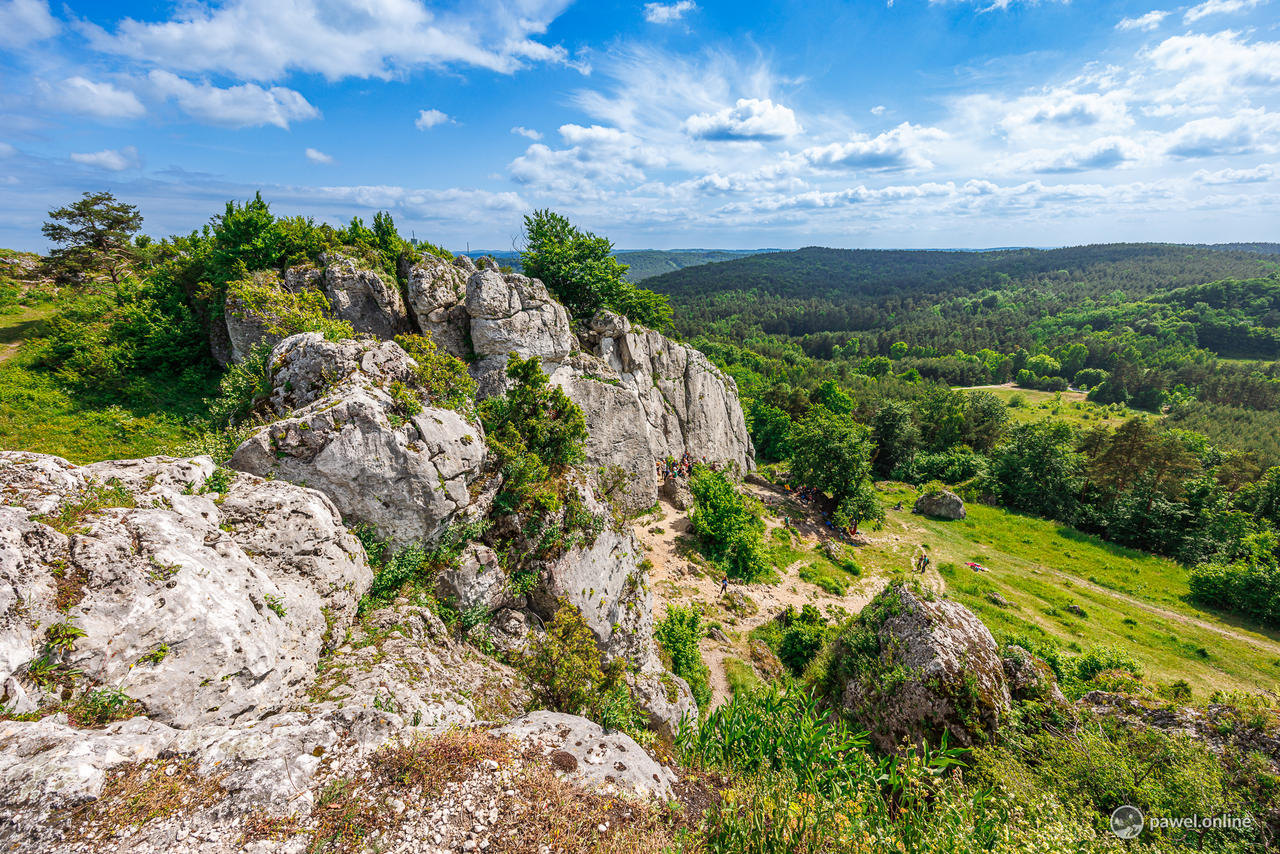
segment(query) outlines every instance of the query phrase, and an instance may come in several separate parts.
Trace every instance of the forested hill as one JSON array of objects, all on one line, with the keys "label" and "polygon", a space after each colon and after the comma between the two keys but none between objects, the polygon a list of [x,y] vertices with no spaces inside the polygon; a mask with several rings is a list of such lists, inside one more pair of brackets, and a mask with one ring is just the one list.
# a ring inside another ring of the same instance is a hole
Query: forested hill
[{"label": "forested hill", "polygon": [[1278,256],[1168,244],[1109,244],[1048,250],[1024,249],[977,252],[952,251],[846,250],[811,247],[791,252],[770,253],[682,270],[646,280],[646,286],[671,297],[679,330],[685,335],[712,334],[743,340],[758,332],[806,338],[805,351],[822,357],[852,334],[884,353],[895,340],[933,347],[939,351],[1025,348],[1032,351],[1038,342],[1035,322],[1064,312],[1137,302],[1171,291],[1221,280],[1266,277],[1280,269]]},{"label": "forested hill", "polygon": [[1106,244],[1046,250],[1020,249],[976,252],[921,250],[855,250],[808,247],[796,251],[768,253],[677,271],[650,279],[646,284],[683,304],[695,303],[697,298],[727,291],[757,291],[762,295],[798,299],[937,294],[1011,288],[1030,284],[1075,285],[1080,296],[1123,289],[1129,297],[1140,297],[1160,290],[1200,284],[1218,279],[1255,277],[1280,268],[1275,259],[1260,257],[1260,252],[1167,244]]}]

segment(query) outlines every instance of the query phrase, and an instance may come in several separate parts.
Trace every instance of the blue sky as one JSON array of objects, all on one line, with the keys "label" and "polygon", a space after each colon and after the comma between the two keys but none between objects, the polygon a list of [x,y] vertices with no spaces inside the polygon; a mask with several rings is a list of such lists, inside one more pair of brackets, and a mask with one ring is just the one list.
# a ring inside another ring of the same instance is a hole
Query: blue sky
[{"label": "blue sky", "polygon": [[454,247],[510,248],[526,211],[551,206],[624,247],[934,247],[1071,244],[1131,240],[1202,242],[1280,240],[1280,20],[1278,0],[1206,0],[1192,3],[983,0],[571,2],[567,0],[228,0],[175,3],[49,3],[45,0],[0,0],[0,246],[40,250],[39,227],[48,209],[102,187],[141,207],[148,232],[157,236],[198,227],[230,200],[261,190],[278,214],[304,213],[333,223],[388,208],[403,230]]}]

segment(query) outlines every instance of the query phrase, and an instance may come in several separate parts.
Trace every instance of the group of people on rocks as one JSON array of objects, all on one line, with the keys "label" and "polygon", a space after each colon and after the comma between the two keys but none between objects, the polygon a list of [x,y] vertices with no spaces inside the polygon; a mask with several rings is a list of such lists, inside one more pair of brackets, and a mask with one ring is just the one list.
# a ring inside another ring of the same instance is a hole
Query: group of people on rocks
[{"label": "group of people on rocks", "polygon": [[[674,458],[669,456],[664,460],[660,460],[655,463],[657,477],[661,480],[679,477],[688,477],[696,463],[692,456],[686,450],[678,461]],[[709,467],[713,471],[718,469],[718,464],[714,461],[708,464],[704,455],[698,462]]]}]

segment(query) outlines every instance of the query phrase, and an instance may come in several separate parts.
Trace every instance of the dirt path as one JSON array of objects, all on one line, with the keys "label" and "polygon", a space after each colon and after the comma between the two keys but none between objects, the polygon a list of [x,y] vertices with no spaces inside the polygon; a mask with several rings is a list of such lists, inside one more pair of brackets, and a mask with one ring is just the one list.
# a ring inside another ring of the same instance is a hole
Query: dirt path
[{"label": "dirt path", "polygon": [[[721,578],[689,557],[693,548],[693,535],[687,513],[662,500],[657,511],[635,521],[635,532],[651,561],[650,586],[655,595],[655,620],[663,620],[669,604],[702,603],[709,622],[720,623],[722,638],[706,637],[699,646],[710,671],[713,707],[732,697],[726,674],[726,661],[732,657],[750,663],[750,631],[768,622],[789,605],[798,609],[809,603],[824,611],[833,605],[855,614],[884,586],[884,578],[862,577],[852,584],[844,596],[836,596],[798,577],[799,561],[782,571],[778,583],[730,583],[728,598],[720,595]],[[826,534],[816,510],[789,507],[786,514],[791,516],[793,527],[808,546],[816,546]],[[766,508],[779,514],[765,516],[767,532],[782,525],[781,510],[784,492],[752,481],[745,490],[766,502]],[[731,601],[740,593],[746,596],[747,612],[730,610]]]},{"label": "dirt path", "polygon": [[1135,608],[1177,623],[1202,629],[1233,640],[1264,648],[1276,654],[1280,654],[1280,644],[1260,638],[1256,635],[1247,635],[1179,612],[1173,611],[1114,590],[1101,586],[1075,575],[1039,565],[1045,571],[1070,582],[1074,586],[1115,599]]}]

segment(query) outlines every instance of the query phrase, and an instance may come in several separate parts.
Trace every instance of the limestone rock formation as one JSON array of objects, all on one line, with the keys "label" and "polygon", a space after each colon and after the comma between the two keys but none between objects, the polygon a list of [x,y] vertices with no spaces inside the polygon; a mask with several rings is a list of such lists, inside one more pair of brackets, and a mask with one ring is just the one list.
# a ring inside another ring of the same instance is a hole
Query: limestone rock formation
[{"label": "limestone rock formation", "polygon": [[531,702],[522,678],[509,667],[481,654],[476,647],[454,638],[432,609],[403,604],[370,612],[349,632],[342,646],[327,657],[302,709],[321,714],[338,710],[382,711],[390,715],[394,730],[432,728],[509,718],[526,712]]},{"label": "limestone rock formation", "polygon": [[914,513],[931,517],[952,520],[961,520],[966,518],[966,512],[963,500],[956,494],[948,490],[943,489],[925,493],[918,497],[913,507]]},{"label": "limestone rock formation", "polygon": [[408,310],[422,333],[431,337],[440,350],[460,358],[469,357],[470,317],[465,306],[468,273],[463,265],[432,256],[428,256],[407,269]]},{"label": "limestone rock formation", "polygon": [[[897,750],[904,741],[937,745],[945,732],[950,746],[970,746],[988,739],[1011,706],[1003,663],[991,633],[973,613],[956,602],[932,597],[900,583],[888,585],[861,613],[854,628],[858,639],[843,638],[832,667],[851,674],[839,697],[844,710],[870,731],[873,744],[883,752]],[[877,654],[867,654],[869,645],[879,648]]]},{"label": "limestone rock formation", "polygon": [[598,725],[579,716],[543,711],[529,713],[494,732],[498,735],[516,738],[551,758],[553,765],[573,779],[593,788],[607,792],[649,797],[668,798],[676,778],[671,770],[659,764],[625,733],[607,733]]},{"label": "limestone rock formation", "polygon": [[331,497],[348,524],[366,523],[400,545],[434,538],[471,504],[470,485],[481,473],[486,454],[482,427],[456,411],[425,406],[413,414],[391,395],[395,383],[413,382],[413,360],[394,342],[353,341],[329,342],[314,332],[284,339],[272,352],[274,392],[270,401],[282,419],[260,429],[238,448],[229,463],[234,469],[309,485]]},{"label": "limestone rock formation", "polygon": [[350,323],[357,334],[369,334],[379,338],[390,338],[411,330],[408,314],[396,283],[388,282],[381,271],[362,267],[352,258],[336,253],[329,253],[320,257],[324,268],[320,284],[336,318]]},{"label": "limestone rock formation", "polygon": [[178,727],[254,719],[286,708],[310,683],[323,648],[333,640],[328,627],[349,621],[372,576],[360,544],[343,526],[336,508],[323,494],[287,483],[216,471],[210,458],[174,459],[163,457],[75,466],[57,457],[0,451],[0,487],[8,502],[0,508],[0,682],[12,688],[4,701],[24,712],[100,686],[120,689],[158,721]]},{"label": "limestone rock formation", "polygon": [[1032,700],[1060,705],[1065,705],[1067,701],[1058,685],[1057,680],[1051,667],[1046,662],[1020,646],[1015,645],[1007,648],[1003,660],[1003,666],[1010,693],[1013,700],[1020,701]]}]

